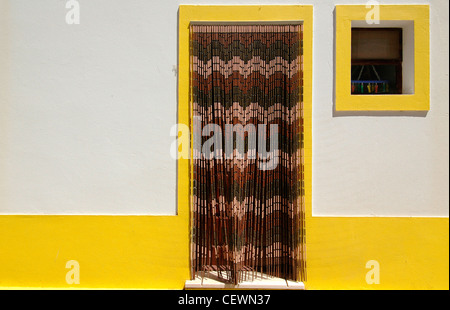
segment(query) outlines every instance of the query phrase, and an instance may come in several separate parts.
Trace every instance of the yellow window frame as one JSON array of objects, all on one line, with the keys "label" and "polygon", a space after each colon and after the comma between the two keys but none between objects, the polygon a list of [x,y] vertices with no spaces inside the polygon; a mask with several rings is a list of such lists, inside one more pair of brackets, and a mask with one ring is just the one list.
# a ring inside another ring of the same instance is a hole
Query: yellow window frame
[{"label": "yellow window frame", "polygon": [[414,21],[414,94],[382,95],[351,95],[351,22],[365,20],[372,7],[363,5],[336,5],[336,29],[335,44],[336,48],[335,93],[335,111],[428,111],[430,107],[430,100],[429,37],[429,5],[379,5],[380,20],[403,21]]}]

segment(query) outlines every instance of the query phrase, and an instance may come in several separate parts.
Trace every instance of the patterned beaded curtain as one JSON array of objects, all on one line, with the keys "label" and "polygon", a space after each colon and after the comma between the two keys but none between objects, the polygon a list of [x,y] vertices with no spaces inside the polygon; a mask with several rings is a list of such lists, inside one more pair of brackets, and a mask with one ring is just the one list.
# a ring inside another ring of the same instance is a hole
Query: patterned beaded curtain
[{"label": "patterned beaded curtain", "polygon": [[192,229],[192,277],[213,277],[236,284],[262,277],[278,277],[295,281],[303,281],[305,277],[304,240],[303,180],[302,55],[302,25],[227,25],[197,24],[191,26],[191,94],[193,117],[194,140],[191,225]]}]

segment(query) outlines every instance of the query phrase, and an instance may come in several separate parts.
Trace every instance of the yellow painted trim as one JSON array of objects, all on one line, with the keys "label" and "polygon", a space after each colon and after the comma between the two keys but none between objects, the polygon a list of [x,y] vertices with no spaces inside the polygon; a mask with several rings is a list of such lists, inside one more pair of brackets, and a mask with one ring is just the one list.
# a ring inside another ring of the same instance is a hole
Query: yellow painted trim
[{"label": "yellow painted trim", "polygon": [[[380,290],[449,289],[449,218],[369,217],[314,217],[307,220],[308,281],[305,286],[309,289],[337,289]],[[367,284],[366,275],[370,269],[366,268],[366,263],[370,260],[376,260],[380,265],[380,284]]]},{"label": "yellow painted trim", "polygon": [[429,41],[429,5],[380,5],[380,20],[414,20],[414,34],[415,90],[414,94],[394,95],[351,95],[351,20],[365,20],[367,13],[372,9],[362,5],[336,5],[336,74],[335,79],[336,88],[335,107],[336,111],[382,111],[380,110],[424,111],[429,110],[430,104]]},{"label": "yellow painted trim", "polygon": [[[170,216],[39,216],[16,215],[12,216],[0,216],[0,287],[37,287],[72,288],[182,288],[185,280],[189,275],[188,247],[189,243],[187,219],[186,215]],[[70,260],[77,260],[80,265],[80,284],[67,284],[65,278],[67,271],[66,262]]]}]

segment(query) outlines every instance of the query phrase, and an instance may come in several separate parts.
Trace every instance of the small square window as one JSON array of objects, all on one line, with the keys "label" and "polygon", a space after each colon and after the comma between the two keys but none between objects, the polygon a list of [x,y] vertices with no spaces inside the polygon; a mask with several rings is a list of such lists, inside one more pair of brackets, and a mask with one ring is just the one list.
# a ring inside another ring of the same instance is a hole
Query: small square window
[{"label": "small square window", "polygon": [[429,61],[429,5],[378,5],[380,19],[376,21],[367,18],[373,6],[357,5],[336,5],[336,13],[335,58],[336,62],[335,73],[335,111],[424,111],[429,110],[430,106],[429,86],[430,82]]}]

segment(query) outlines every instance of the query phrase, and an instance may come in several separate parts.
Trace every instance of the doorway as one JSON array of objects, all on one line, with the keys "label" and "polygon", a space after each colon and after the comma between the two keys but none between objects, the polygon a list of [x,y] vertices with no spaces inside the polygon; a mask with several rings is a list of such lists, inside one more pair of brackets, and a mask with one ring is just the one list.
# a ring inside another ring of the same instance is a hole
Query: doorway
[{"label": "doorway", "polygon": [[295,281],[303,281],[305,277],[304,228],[304,167],[303,76],[303,24],[293,22],[271,23],[190,23],[190,80],[193,139],[191,217],[191,265],[193,277],[214,277],[224,282],[235,284],[260,278],[274,277]]}]

